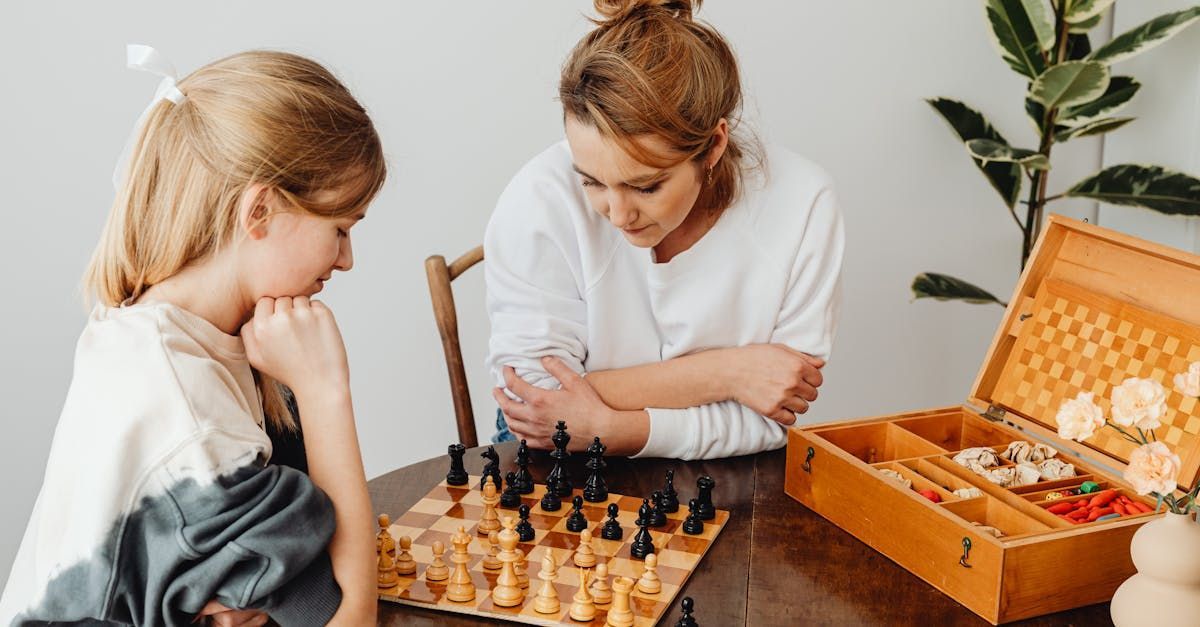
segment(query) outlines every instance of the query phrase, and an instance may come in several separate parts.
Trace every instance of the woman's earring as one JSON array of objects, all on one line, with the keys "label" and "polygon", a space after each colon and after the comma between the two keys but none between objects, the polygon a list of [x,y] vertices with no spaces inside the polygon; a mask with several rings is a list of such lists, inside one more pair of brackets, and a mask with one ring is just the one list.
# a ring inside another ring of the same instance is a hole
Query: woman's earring
[{"label": "woman's earring", "polygon": [[713,169],[714,169],[711,165],[707,170],[705,179],[705,183],[707,186],[711,186],[713,182]]}]

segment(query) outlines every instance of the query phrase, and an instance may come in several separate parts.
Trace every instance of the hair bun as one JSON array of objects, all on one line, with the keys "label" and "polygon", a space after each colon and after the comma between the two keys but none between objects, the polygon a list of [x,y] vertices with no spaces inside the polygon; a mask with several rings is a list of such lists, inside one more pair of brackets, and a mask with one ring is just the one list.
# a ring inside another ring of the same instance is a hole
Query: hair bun
[{"label": "hair bun", "polygon": [[702,0],[594,0],[595,11],[602,17],[600,23],[621,21],[644,11],[663,10],[673,13],[677,18],[690,20],[694,11],[699,8]]}]

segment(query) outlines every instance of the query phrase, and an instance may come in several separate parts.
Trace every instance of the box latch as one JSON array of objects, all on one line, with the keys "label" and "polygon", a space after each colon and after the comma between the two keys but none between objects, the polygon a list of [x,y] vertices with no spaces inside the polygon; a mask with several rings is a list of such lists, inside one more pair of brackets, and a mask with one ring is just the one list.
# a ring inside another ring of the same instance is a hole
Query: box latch
[{"label": "box latch", "polygon": [[994,405],[989,405],[988,409],[980,414],[984,418],[994,422],[1003,422],[1007,412],[1001,407]]}]

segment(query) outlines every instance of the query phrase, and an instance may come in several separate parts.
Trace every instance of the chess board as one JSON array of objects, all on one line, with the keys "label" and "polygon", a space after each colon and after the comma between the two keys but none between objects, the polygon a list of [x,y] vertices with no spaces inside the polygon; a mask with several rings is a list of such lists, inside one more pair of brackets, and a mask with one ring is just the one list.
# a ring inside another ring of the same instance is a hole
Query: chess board
[{"label": "chess board", "polygon": [[[384,601],[413,605],[432,609],[537,625],[584,624],[568,617],[573,595],[578,591],[579,572],[571,561],[580,535],[566,530],[565,523],[572,510],[571,497],[564,497],[562,507],[553,513],[542,510],[539,503],[547,488],[536,484],[534,493],[522,496],[522,503],[530,506],[530,521],[535,529],[535,540],[517,544],[526,555],[530,584],[521,605],[509,608],[494,605],[490,593],[500,571],[485,571],[480,564],[488,549],[487,538],[478,534],[476,528],[483,513],[482,493],[478,488],[480,477],[473,475],[467,485],[458,487],[440,483],[405,513],[393,521],[388,530],[395,539],[408,535],[413,541],[411,551],[418,568],[414,575],[400,575],[397,587],[378,595]],[[667,525],[650,529],[658,561],[657,572],[662,582],[662,591],[651,596],[634,589],[630,603],[637,627],[656,625],[729,519],[729,512],[717,509],[715,519],[706,521],[702,535],[683,534],[682,525],[688,514],[684,505],[678,512],[667,514]],[[592,543],[598,563],[607,563],[610,585],[617,575],[638,579],[643,571],[643,562],[630,556],[630,544],[637,529],[635,522],[642,499],[610,493],[608,500],[600,503],[584,503],[583,512],[594,532]],[[429,582],[423,573],[432,560],[432,545],[439,540],[448,548],[443,558],[453,572],[451,537],[461,525],[472,538],[469,548],[471,560],[467,565],[477,590],[475,600],[458,604],[444,597],[447,581]],[[535,612],[533,602],[542,583],[538,576],[543,555],[551,549],[559,566],[555,583],[561,610],[553,615]],[[624,537],[618,542],[599,537],[609,503],[617,503]],[[609,605],[598,605],[591,625],[604,626]],[[509,516],[518,521],[517,508],[497,507],[501,519]]]},{"label": "chess board", "polygon": [[[1200,462],[1190,451],[1197,450],[1197,438],[1200,433],[1200,403],[1174,389],[1173,375],[1187,371],[1190,363],[1200,360],[1200,337],[1183,322],[1115,300],[1102,297],[1065,282],[1047,280],[1035,296],[1032,317],[1024,322],[1003,373],[995,401],[1056,429],[1056,413],[1064,400],[1075,398],[1079,392],[1093,392],[1095,402],[1110,415],[1112,390],[1130,377],[1147,378],[1162,383],[1167,393],[1167,412],[1154,435],[1184,457],[1182,477],[1192,476]],[[1135,445],[1122,438],[1114,429],[1099,429],[1085,443],[1126,462]]]}]

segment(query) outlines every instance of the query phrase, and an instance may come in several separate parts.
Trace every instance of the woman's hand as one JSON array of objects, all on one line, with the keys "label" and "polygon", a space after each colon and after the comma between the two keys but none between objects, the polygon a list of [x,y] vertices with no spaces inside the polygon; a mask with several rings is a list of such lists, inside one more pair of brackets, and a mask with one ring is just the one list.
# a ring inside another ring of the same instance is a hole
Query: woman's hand
[{"label": "woman's hand", "polygon": [[211,622],[205,623],[216,627],[261,627],[267,623],[268,617],[266,613],[255,610],[235,610],[227,607],[214,600],[207,603],[193,622],[198,622],[210,617]]},{"label": "woman's hand", "polygon": [[508,391],[517,396],[517,400],[511,399],[502,388],[494,388],[493,396],[507,419],[509,429],[520,439],[525,439],[531,447],[546,449],[553,448],[552,438],[557,420],[566,421],[570,432],[575,434],[569,445],[570,450],[585,450],[594,435],[606,440],[607,430],[612,421],[613,410],[605,404],[587,381],[556,357],[543,357],[541,363],[546,372],[559,381],[561,388],[557,390],[546,390],[533,386],[519,377],[511,366],[504,367],[504,377]]},{"label": "woman's hand", "polygon": [[323,303],[302,296],[298,297],[263,298],[258,301],[252,319],[243,325],[241,332],[251,366],[293,389],[298,394],[309,394],[326,386],[337,386],[341,389],[349,387],[349,371],[344,344],[332,312]]},{"label": "woman's hand", "polygon": [[792,425],[796,420],[796,415],[806,413],[810,403],[816,400],[818,394],[817,390],[823,382],[821,370],[825,364],[824,360],[806,354],[781,344],[758,344],[729,349],[729,358],[726,370],[731,397],[739,403],[766,417],[785,425]]}]

